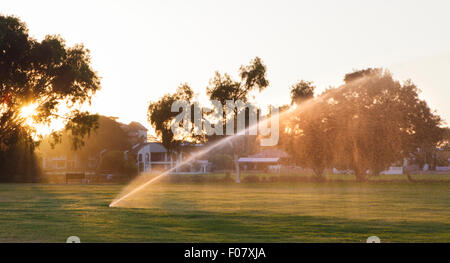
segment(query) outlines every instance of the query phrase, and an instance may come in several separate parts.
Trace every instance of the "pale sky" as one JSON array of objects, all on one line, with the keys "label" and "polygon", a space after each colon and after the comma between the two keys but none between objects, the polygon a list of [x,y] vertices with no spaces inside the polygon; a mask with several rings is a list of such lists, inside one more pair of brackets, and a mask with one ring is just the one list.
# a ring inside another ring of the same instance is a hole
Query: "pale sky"
[{"label": "pale sky", "polygon": [[289,86],[302,79],[315,82],[319,92],[330,86],[340,86],[345,73],[369,67],[384,67],[390,69],[396,79],[403,80],[410,78],[422,89],[421,97],[446,120],[450,120],[450,1],[363,1],[359,0],[351,1],[233,1],[129,1],[101,1],[97,0],[57,1],[44,0],[34,1],[9,0],[1,2],[0,13],[17,16],[27,23],[33,37],[41,39],[47,34],[60,34],[69,44],[82,43],[91,51],[93,66],[102,78],[102,89],[93,100],[92,111],[109,116],[118,116],[122,122],[138,121],[149,127],[146,117],[148,103],[169,92],[174,92],[180,83],[187,82],[203,100],[206,86],[216,70],[227,72],[236,77],[239,66],[247,63],[256,56],[260,56],[267,66],[270,85],[256,100],[261,105],[280,105],[289,103]]}]

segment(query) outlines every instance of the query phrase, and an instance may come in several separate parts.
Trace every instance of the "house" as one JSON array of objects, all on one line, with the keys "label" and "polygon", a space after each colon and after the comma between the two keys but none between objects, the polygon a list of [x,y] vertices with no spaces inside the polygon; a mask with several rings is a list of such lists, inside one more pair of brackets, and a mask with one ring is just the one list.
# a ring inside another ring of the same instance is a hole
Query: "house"
[{"label": "house", "polygon": [[58,155],[60,156],[44,157],[43,160],[43,169],[46,170],[61,170],[74,169],[74,168],[79,166],[79,161],[77,157],[76,156]]},{"label": "house", "polygon": [[[80,156],[76,154],[61,154],[57,155],[47,155],[42,158],[42,167],[45,173],[49,175],[55,176],[73,173],[89,175],[95,174],[99,159],[99,158],[94,156],[90,156],[87,158],[80,158]],[[62,181],[56,181],[61,182]]]},{"label": "house", "polygon": [[[169,153],[165,147],[159,142],[149,142],[147,133],[148,131],[143,125],[137,122],[132,122],[128,124],[117,122],[117,118],[111,117],[102,117],[109,126],[105,125],[100,127],[106,133],[114,128],[116,132],[100,142],[100,145],[95,138],[91,140],[95,147],[88,148],[88,151],[77,152],[67,149],[68,143],[65,148],[59,150],[51,149],[50,148],[42,152],[42,158],[43,170],[47,173],[72,173],[76,172],[95,173],[101,173],[98,168],[105,153],[109,151],[122,151],[127,148],[113,143],[114,139],[125,139],[132,145],[131,149],[124,151],[124,158],[131,158],[136,161],[136,165],[139,173],[149,173],[173,169],[172,173],[206,173],[210,171],[211,163],[200,158],[191,158],[192,155],[201,150],[204,145],[200,144],[183,143],[179,152],[173,153]],[[188,162],[182,163],[189,158]],[[121,130],[124,132],[117,132],[117,130]]]},{"label": "house", "polygon": [[153,142],[147,142],[145,143],[136,144],[130,151],[126,151],[125,154],[129,159],[129,155],[136,159],[137,168],[140,173],[149,173],[155,171],[167,170],[174,167],[174,160],[173,155],[169,154],[165,147],[161,143]]},{"label": "house", "polygon": [[[45,173],[49,173],[82,172],[95,172],[104,154],[108,151],[121,150],[121,151],[127,148],[127,146],[119,148],[111,142],[111,139],[105,141],[105,140],[100,144],[95,146],[95,150],[90,148],[89,152],[77,151],[76,152],[69,149],[69,143],[67,143],[63,146],[58,144],[56,149],[48,148],[41,150],[42,160],[42,167]],[[123,132],[117,134],[128,141],[128,145],[135,145],[141,143],[145,143],[147,140],[147,129],[141,124],[137,122],[131,122],[128,124],[117,122],[117,118],[101,116],[100,123],[106,123],[106,125],[99,128],[110,132],[112,127],[117,127],[118,131],[122,130]],[[94,145],[97,141],[95,136],[101,136],[94,133],[93,134]],[[85,145],[87,148],[89,145]]]},{"label": "house", "polygon": [[206,160],[195,158],[185,164],[182,163],[185,161],[202,148],[203,145],[194,145],[185,143],[181,145],[181,150],[178,152],[169,153],[165,147],[160,142],[147,142],[145,143],[136,144],[131,150],[125,152],[126,158],[135,158],[139,173],[148,173],[166,171],[172,169],[171,173],[206,173],[210,171],[211,164]]}]

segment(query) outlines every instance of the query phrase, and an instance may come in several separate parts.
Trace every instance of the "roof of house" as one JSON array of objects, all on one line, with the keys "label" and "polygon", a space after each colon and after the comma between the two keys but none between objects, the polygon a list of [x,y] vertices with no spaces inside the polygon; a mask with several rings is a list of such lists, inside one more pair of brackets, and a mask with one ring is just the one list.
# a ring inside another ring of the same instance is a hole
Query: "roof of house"
[{"label": "roof of house", "polygon": [[142,143],[134,145],[130,151],[130,152],[135,153],[139,152],[142,148],[146,146],[150,146],[150,152],[163,152],[163,153],[167,152],[167,150],[161,143],[157,142],[148,142],[146,143]]},{"label": "roof of house", "polygon": [[150,146],[150,151],[153,152],[167,152],[167,149],[160,143],[155,142],[151,142],[147,144],[151,145]]},{"label": "roof of house", "polygon": [[133,130],[143,130],[147,131],[148,129],[143,126],[143,125],[138,122],[132,121],[134,122],[130,122],[128,125],[129,128]]}]

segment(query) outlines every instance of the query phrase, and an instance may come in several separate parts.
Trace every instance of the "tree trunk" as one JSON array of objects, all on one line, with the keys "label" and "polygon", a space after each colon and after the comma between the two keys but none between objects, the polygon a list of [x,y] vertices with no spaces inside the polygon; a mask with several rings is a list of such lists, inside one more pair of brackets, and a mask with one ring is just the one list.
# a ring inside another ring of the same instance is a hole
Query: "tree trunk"
[{"label": "tree trunk", "polygon": [[315,168],[314,170],[313,168],[314,174],[314,176],[317,181],[321,182],[325,181],[326,177],[325,179],[324,173],[324,169],[320,168]]},{"label": "tree trunk", "polygon": [[362,182],[366,181],[367,177],[367,174],[364,172],[360,170],[364,170],[362,169],[354,169],[355,177],[356,177],[356,181],[361,182]]},{"label": "tree trunk", "polygon": [[361,182],[363,182],[367,180],[367,176],[364,174],[359,173],[355,173],[356,179],[356,181]]}]

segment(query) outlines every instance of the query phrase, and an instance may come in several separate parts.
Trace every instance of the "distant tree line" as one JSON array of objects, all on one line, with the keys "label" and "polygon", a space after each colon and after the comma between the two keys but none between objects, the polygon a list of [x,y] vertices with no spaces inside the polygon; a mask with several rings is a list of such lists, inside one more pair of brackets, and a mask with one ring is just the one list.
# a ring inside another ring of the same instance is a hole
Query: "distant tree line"
[{"label": "distant tree line", "polygon": [[[443,121],[436,113],[432,112],[425,101],[418,97],[419,90],[410,80],[403,83],[396,81],[388,71],[378,68],[369,68],[364,70],[356,71],[345,75],[343,85],[328,89],[315,97],[315,88],[312,82],[302,80],[291,87],[291,105],[281,106],[280,123],[281,136],[279,147],[287,151],[294,162],[304,168],[312,169],[318,180],[323,180],[325,169],[330,168],[353,171],[357,180],[363,181],[382,172],[395,162],[401,162],[405,157],[418,156],[421,149],[434,149],[443,142],[445,131],[442,127]],[[227,74],[221,75],[218,71],[211,80],[206,92],[210,99],[220,101],[225,105],[226,100],[247,99],[252,90],[260,91],[268,86],[268,81],[265,77],[266,67],[259,58],[255,58],[248,66],[241,66],[241,81],[235,81]],[[149,120],[166,147],[175,151],[183,141],[195,139],[188,135],[178,139],[170,130],[170,125],[178,113],[171,112],[171,103],[180,98],[185,98],[192,102],[193,91],[187,84],[183,84],[174,94],[168,94],[158,101],[150,104],[148,114]],[[238,181],[239,173],[238,157],[252,152],[256,148],[258,137],[240,136],[231,141],[232,154]],[[211,142],[222,138],[222,136],[205,136],[196,136],[196,141]],[[209,158],[220,167],[224,166],[214,157]],[[220,151],[226,151],[222,145]],[[224,116],[225,121],[230,116]],[[249,138],[253,143],[248,144]]]},{"label": "distant tree line", "polygon": [[[346,74],[343,85],[325,91],[317,96],[312,82],[300,81],[291,88],[291,105],[284,106],[280,121],[281,135],[279,147],[287,150],[298,165],[313,170],[318,179],[322,178],[326,168],[350,169],[359,181],[379,173],[395,162],[419,153],[430,152],[437,147],[448,148],[448,130],[441,128],[443,122],[437,114],[431,111],[426,102],[418,97],[418,88],[410,81],[401,83],[393,79],[390,73],[382,69],[370,68]],[[68,47],[60,36],[47,36],[40,42],[29,36],[27,26],[16,17],[0,15],[0,181],[34,182],[39,174],[39,161],[34,151],[42,139],[34,127],[39,124],[49,124],[58,119],[65,123],[65,129],[51,133],[51,146],[60,143],[64,136],[70,139],[71,149],[76,150],[86,146],[83,151],[92,151],[100,146],[92,141],[85,145],[90,134],[99,127],[99,116],[81,111],[80,106],[91,101],[92,96],[100,89],[100,78],[91,67],[89,51],[81,45]],[[253,92],[260,92],[268,87],[269,83],[266,76],[266,67],[260,58],[256,57],[247,65],[239,67],[239,79],[235,80],[227,74],[216,72],[205,91],[210,99],[219,101],[234,100],[250,101]],[[187,84],[182,84],[175,94],[167,94],[159,100],[151,103],[148,108],[148,119],[166,148],[171,152],[178,150],[182,142],[213,142],[219,140],[220,136],[213,136],[189,134],[179,138],[170,130],[170,125],[177,113],[171,112],[171,105],[176,100],[190,101],[193,111],[196,104],[193,91]],[[239,181],[238,157],[251,153],[257,146],[258,136],[242,135],[223,146],[222,152],[229,152],[236,170],[236,180]],[[20,113],[22,108],[31,104],[39,105],[32,117],[33,125]],[[231,113],[224,113],[223,120],[236,122],[236,109]],[[221,163],[216,157],[217,167],[228,167],[230,162],[226,160]],[[109,158],[111,165],[119,156],[115,152]],[[58,110],[63,106],[69,111],[63,114]],[[116,145],[119,151],[126,145]],[[105,136],[98,139],[111,140]]]}]

